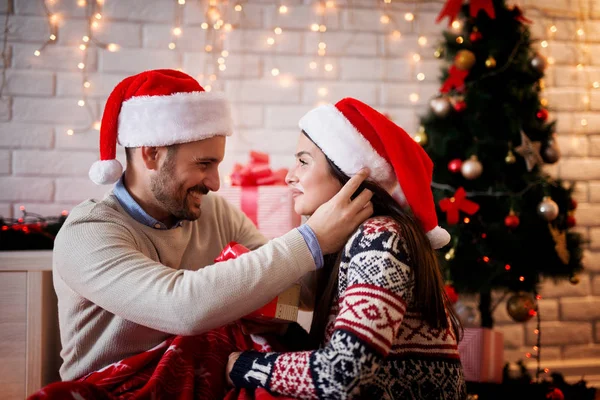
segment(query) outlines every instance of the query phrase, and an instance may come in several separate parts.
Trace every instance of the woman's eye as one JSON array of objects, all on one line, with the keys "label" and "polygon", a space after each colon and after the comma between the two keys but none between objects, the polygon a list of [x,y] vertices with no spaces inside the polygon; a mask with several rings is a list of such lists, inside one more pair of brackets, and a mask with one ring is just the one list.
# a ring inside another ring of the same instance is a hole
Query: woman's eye
[{"label": "woman's eye", "polygon": [[302,165],[307,165],[307,162],[303,161],[305,160],[299,159],[298,158],[298,162]]}]

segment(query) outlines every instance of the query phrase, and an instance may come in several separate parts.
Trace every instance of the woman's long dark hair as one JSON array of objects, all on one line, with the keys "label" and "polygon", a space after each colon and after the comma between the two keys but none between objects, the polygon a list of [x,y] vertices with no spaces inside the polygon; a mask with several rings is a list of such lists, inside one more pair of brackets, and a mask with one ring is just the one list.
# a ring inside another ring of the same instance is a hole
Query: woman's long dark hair
[{"label": "woman's long dark hair", "polygon": [[[414,291],[415,311],[419,312],[428,325],[435,329],[447,329],[450,324],[457,337],[457,341],[462,335],[463,328],[446,294],[439,264],[434,250],[424,231],[412,214],[404,210],[385,189],[373,182],[365,181],[358,190],[356,194],[367,188],[373,192],[372,202],[374,207],[373,216],[388,216],[397,221],[402,230],[402,234],[407,246],[409,260],[414,276],[415,284]],[[324,269],[318,270],[315,309],[310,333],[314,346],[322,343],[331,308],[338,286],[339,266],[342,252],[326,257]],[[330,173],[343,185],[350,179],[325,155],[329,165]],[[303,133],[308,139],[312,140],[304,131]]]}]

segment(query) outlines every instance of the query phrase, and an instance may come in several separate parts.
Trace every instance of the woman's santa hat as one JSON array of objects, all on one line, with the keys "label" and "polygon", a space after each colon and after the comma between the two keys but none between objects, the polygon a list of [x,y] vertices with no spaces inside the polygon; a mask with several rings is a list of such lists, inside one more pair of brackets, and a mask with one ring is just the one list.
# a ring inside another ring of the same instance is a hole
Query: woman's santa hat
[{"label": "woman's santa hat", "polygon": [[100,160],[93,164],[89,172],[90,179],[97,184],[106,184],[115,183],[121,176],[123,169],[119,161],[115,159],[117,142],[124,147],[158,147],[201,140],[217,136],[230,136],[232,132],[230,106],[222,94],[206,92],[197,81],[185,73],[168,69],[148,71],[126,78],[117,85],[110,95],[105,106],[100,132]]},{"label": "woman's santa hat", "polygon": [[329,104],[318,107],[307,113],[299,122],[299,126],[320,148],[329,159],[346,174],[351,176],[359,172],[362,167],[370,168],[370,178],[384,188],[401,206],[410,208],[424,229],[433,247],[437,249],[446,245],[451,239],[447,231],[438,226],[435,204],[430,186],[432,178],[433,163],[421,146],[403,130],[386,117],[367,105],[353,98],[345,98],[334,105]]}]

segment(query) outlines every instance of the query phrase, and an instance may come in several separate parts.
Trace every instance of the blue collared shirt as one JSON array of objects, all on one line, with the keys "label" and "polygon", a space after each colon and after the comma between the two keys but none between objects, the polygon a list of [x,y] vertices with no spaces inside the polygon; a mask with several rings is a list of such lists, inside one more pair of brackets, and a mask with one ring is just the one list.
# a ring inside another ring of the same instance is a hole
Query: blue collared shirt
[{"label": "blue collared shirt", "polygon": [[[180,227],[183,221],[178,221],[170,228],[163,223],[157,220],[148,214],[133,198],[125,187],[122,176],[114,187],[113,192],[120,204],[128,214],[138,222],[145,225],[156,229],[170,229]],[[317,269],[323,268],[324,263],[323,254],[315,234],[311,227],[305,224],[297,228],[307,244],[312,255]]]}]

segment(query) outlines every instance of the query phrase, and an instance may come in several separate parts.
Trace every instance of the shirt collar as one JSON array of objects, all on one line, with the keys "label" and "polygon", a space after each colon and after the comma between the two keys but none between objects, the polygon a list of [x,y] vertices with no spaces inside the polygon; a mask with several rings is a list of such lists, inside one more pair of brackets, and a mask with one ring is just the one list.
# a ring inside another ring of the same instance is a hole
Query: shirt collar
[{"label": "shirt collar", "polygon": [[[113,193],[121,205],[128,214],[138,222],[147,226],[157,229],[167,230],[169,228],[163,223],[157,220],[148,214],[133,198],[124,185],[124,175],[122,175],[118,182],[114,185]],[[180,227],[183,221],[179,220],[170,229]]]}]

